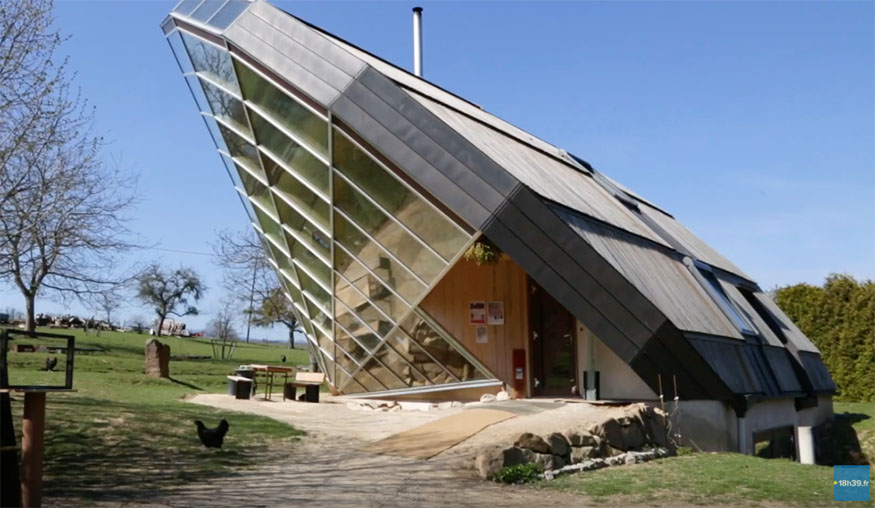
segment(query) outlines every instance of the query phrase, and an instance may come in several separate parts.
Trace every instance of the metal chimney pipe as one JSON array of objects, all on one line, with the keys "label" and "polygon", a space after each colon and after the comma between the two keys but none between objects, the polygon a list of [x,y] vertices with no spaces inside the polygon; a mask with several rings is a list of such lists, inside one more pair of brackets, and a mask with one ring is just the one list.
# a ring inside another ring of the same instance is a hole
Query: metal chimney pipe
[{"label": "metal chimney pipe", "polygon": [[413,37],[414,75],[421,77],[422,75],[422,27],[421,23],[422,11],[422,7],[413,7]]}]

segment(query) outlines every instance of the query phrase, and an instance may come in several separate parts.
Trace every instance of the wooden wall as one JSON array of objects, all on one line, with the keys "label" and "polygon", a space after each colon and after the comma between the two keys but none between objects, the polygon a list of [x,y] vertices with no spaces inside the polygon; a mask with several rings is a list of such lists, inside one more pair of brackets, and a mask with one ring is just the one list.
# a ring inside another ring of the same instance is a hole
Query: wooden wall
[{"label": "wooden wall", "polygon": [[[460,260],[426,298],[420,306],[496,376],[511,388],[513,383],[512,349],[517,348],[528,349],[528,326],[527,276],[521,267],[505,255],[497,265],[478,266],[473,262]],[[469,305],[470,301],[504,301],[505,323],[501,325],[488,325],[488,343],[476,343],[475,325],[469,324]],[[526,380],[530,379],[527,364],[526,369]],[[518,397],[525,397],[526,393],[519,393]]]}]

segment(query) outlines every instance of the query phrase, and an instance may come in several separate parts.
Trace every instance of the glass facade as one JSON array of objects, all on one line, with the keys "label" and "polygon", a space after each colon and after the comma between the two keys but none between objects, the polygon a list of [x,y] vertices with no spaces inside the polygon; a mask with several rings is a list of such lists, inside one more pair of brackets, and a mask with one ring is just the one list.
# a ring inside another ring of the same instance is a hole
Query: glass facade
[{"label": "glass facade", "polygon": [[[311,354],[336,389],[349,393],[423,389],[433,386],[492,379],[490,375],[444,331],[416,307],[468,245],[472,237],[396,172],[383,164],[344,130],[333,125],[330,117],[316,111],[244,61],[218,45],[177,26],[166,35],[230,176],[240,195],[307,336]],[[245,2],[229,1],[181,3],[176,13],[213,26],[242,12]]]}]

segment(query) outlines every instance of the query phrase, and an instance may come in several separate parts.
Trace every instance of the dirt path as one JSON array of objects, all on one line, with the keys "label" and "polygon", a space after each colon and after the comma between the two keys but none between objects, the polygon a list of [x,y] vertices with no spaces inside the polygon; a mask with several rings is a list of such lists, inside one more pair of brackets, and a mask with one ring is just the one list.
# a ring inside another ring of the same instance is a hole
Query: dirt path
[{"label": "dirt path", "polygon": [[308,503],[316,506],[431,507],[459,506],[463,507],[526,506],[583,506],[580,496],[488,483],[475,478],[470,469],[460,469],[455,455],[425,461],[361,452],[363,444],[460,411],[456,408],[425,413],[411,411],[393,412],[350,411],[344,404],[318,404],[239,401],[223,395],[200,395],[190,401],[228,410],[252,412],[290,423],[309,433],[289,454],[254,471],[247,471],[232,477],[170,489],[152,501],[152,505],[177,508],[193,506],[288,506]]}]

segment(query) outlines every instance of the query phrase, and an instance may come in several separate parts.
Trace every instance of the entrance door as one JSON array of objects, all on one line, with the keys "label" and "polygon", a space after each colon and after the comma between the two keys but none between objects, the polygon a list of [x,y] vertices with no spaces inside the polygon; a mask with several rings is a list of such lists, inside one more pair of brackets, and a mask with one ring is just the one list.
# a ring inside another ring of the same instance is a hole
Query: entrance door
[{"label": "entrance door", "polygon": [[532,364],[532,392],[534,396],[562,396],[569,397],[576,394],[577,379],[576,357],[575,320],[572,314],[535,282],[530,280],[530,315]]}]

